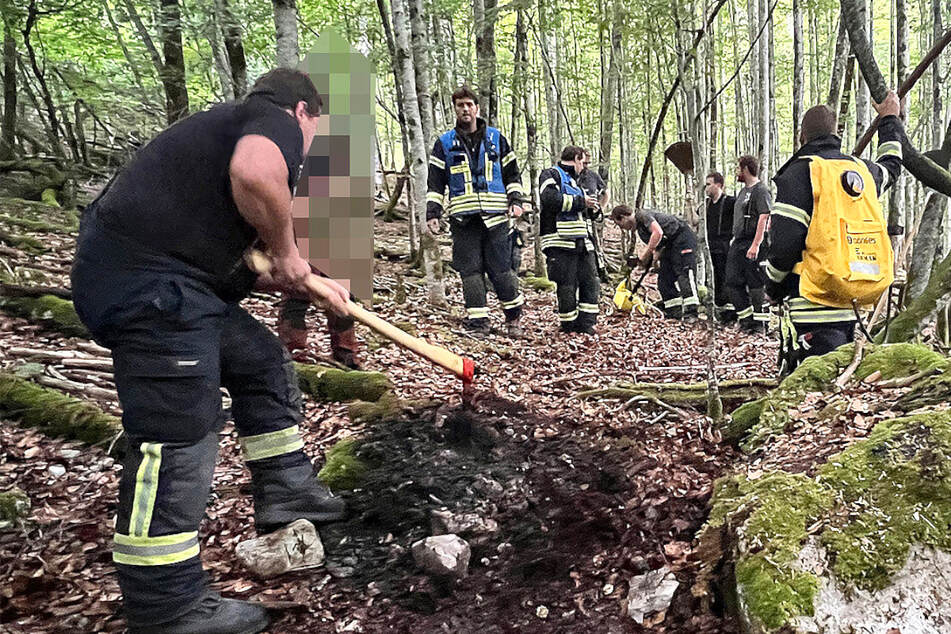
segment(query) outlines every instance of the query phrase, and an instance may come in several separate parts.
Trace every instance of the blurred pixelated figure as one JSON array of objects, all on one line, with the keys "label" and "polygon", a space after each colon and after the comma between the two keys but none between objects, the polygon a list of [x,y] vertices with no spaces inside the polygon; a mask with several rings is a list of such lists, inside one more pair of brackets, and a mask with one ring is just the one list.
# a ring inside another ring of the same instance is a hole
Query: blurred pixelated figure
[{"label": "blurred pixelated figure", "polygon": [[[324,111],[319,119],[317,133],[303,166],[295,195],[293,210],[295,234],[301,255],[310,262],[313,269],[334,279],[349,289],[355,297],[368,300],[372,297],[373,211],[373,185],[374,81],[370,62],[335,31],[325,31],[298,68],[307,73],[325,100]],[[304,297],[289,296],[281,302],[277,327],[278,335],[291,353],[300,356],[306,351],[308,336],[306,317],[310,302]],[[359,368],[358,348],[353,319],[339,317],[325,310],[331,338],[332,359],[348,367]]]}]

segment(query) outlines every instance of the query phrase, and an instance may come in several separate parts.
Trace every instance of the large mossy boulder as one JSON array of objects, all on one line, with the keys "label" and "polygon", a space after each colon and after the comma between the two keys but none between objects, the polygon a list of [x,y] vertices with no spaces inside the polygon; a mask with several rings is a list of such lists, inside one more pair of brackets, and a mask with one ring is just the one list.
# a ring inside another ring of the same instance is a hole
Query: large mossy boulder
[{"label": "large mossy boulder", "polygon": [[942,411],[880,422],[867,437],[819,466],[815,477],[772,470],[755,478],[735,474],[716,482],[710,518],[701,533],[699,551],[706,562],[696,593],[705,593],[715,580],[749,632],[883,632],[896,627],[902,632],[946,632],[951,619],[951,575],[946,573],[951,560],[951,411]]}]

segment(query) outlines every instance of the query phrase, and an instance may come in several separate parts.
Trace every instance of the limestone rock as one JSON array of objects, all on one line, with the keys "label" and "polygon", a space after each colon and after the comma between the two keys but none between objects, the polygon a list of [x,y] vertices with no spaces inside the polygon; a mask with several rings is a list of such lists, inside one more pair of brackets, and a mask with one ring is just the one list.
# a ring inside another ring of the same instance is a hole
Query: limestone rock
[{"label": "limestone rock", "polygon": [[637,624],[643,624],[646,616],[655,613],[666,612],[679,585],[672,571],[666,566],[631,579],[628,595],[626,600],[628,614]]},{"label": "limestone rock", "polygon": [[255,574],[263,578],[272,577],[289,571],[315,567],[324,563],[324,549],[319,536],[313,524],[305,519],[299,519],[282,529],[260,537],[242,542],[236,547],[236,555],[243,565]]},{"label": "limestone rock", "polygon": [[469,562],[471,555],[471,549],[468,543],[457,535],[450,534],[429,537],[412,544],[412,551],[414,559],[418,565],[429,573],[441,577],[462,578],[467,575]]},{"label": "limestone rock", "polygon": [[498,522],[492,519],[487,519],[475,513],[461,513],[455,514],[447,510],[433,510],[431,514],[431,523],[432,531],[435,535],[456,534],[465,537],[472,546],[480,546],[486,544],[499,530]]}]

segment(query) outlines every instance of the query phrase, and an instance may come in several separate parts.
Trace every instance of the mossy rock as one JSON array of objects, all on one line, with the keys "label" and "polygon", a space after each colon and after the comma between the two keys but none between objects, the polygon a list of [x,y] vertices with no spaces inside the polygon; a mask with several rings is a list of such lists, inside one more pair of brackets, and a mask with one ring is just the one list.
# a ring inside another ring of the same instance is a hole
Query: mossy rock
[{"label": "mossy rock", "polygon": [[38,297],[8,297],[0,296],[0,309],[9,314],[41,323],[67,336],[90,337],[90,334],[79,318],[71,301],[50,295],[45,295]]},{"label": "mossy rock", "polygon": [[854,354],[854,347],[851,343],[823,356],[808,358],[776,388],[764,398],[758,415],[755,408],[748,408],[740,413],[741,421],[748,426],[749,434],[741,444],[743,451],[751,452],[766,444],[771,437],[782,432],[789,420],[788,410],[799,404],[808,393],[827,389],[851,362]]},{"label": "mossy rock", "polygon": [[120,419],[106,413],[94,405],[74,398],[56,390],[44,387],[9,373],[0,372],[0,417],[18,420],[25,427],[36,428],[47,435],[67,439],[75,439],[90,444],[109,442],[122,431]]},{"label": "mossy rock", "polygon": [[17,488],[15,488],[0,493],[0,530],[19,524],[24,517],[28,514],[31,506],[29,498],[23,491]]},{"label": "mossy rock", "polygon": [[57,190],[52,188],[47,188],[42,191],[41,196],[41,201],[46,204],[53,206],[60,207],[59,203],[57,199]]},{"label": "mossy rock", "polygon": [[836,515],[821,536],[822,543],[834,556],[836,577],[864,590],[874,591],[884,588],[892,575],[904,565],[912,545],[919,544],[951,551],[951,412],[943,411],[884,421],[876,426],[869,437],[830,459],[819,471],[819,483],[832,490],[849,513]]},{"label": "mossy rock", "polygon": [[350,404],[348,410],[351,420],[356,423],[373,424],[393,419],[399,415],[402,410],[402,403],[391,391],[385,393],[376,402],[357,401]]},{"label": "mossy rock", "polygon": [[881,373],[883,379],[890,379],[910,376],[920,372],[951,368],[951,364],[947,358],[926,345],[906,343],[874,346],[865,356],[855,372],[855,378],[861,380],[877,371]]},{"label": "mossy rock", "polygon": [[295,363],[301,389],[319,400],[335,402],[362,401],[376,402],[383,394],[393,389],[393,385],[386,375],[378,372],[346,371],[325,366]]},{"label": "mossy rock", "polygon": [[527,277],[522,278],[522,285],[540,291],[552,291],[556,289],[556,283],[545,277],[525,276]]},{"label": "mossy rock", "polygon": [[357,456],[357,452],[360,442],[358,438],[349,438],[340,441],[327,451],[325,457],[325,464],[318,474],[319,479],[327,486],[335,491],[358,488],[365,480],[370,468],[368,464]]},{"label": "mossy rock", "polygon": [[70,228],[74,231],[78,229],[79,217],[77,210],[59,206],[58,201],[55,206],[44,202],[12,197],[0,197],[0,213],[9,218],[32,221],[44,225]]},{"label": "mossy rock", "polygon": [[[876,425],[870,436],[833,457],[818,469],[817,478],[771,470],[755,480],[739,474],[719,479],[715,485],[710,516],[700,535],[699,551],[705,561],[701,577],[707,581],[723,559],[731,562],[739,615],[750,632],[788,632],[813,631],[811,616],[821,622],[836,607],[823,604],[818,590],[831,585],[848,597],[875,603],[876,595],[854,595],[854,588],[870,594],[887,589],[917,547],[949,553],[951,549],[951,411],[888,420]],[[803,564],[803,553],[809,544],[817,544],[821,564]],[[951,580],[937,578],[935,584],[951,590]],[[902,583],[914,585],[914,580],[903,579]]]}]

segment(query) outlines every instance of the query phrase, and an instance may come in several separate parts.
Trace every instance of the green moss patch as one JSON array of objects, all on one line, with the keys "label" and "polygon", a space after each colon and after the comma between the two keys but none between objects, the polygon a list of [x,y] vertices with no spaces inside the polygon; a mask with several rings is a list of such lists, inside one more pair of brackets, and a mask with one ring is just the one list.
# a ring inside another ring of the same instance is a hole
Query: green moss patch
[{"label": "green moss patch", "polygon": [[0,297],[0,309],[9,314],[25,318],[36,322],[40,322],[49,327],[68,336],[89,337],[89,333],[77,315],[72,302],[50,295],[45,295],[38,297]]},{"label": "green moss patch", "polygon": [[749,424],[749,434],[740,446],[743,450],[751,452],[766,444],[771,437],[782,432],[789,420],[789,410],[799,404],[808,393],[827,389],[845,368],[851,363],[854,353],[854,345],[848,345],[820,357],[812,357],[807,359],[774,390],[764,399],[758,417],[753,407],[739,413],[745,424]]},{"label": "green moss patch", "polygon": [[921,544],[951,551],[951,412],[941,412],[890,420],[877,425],[870,436],[829,460],[819,471],[819,483],[835,492],[844,512],[835,515],[822,534],[822,542],[834,557],[834,570],[837,577],[866,590],[877,590],[886,586],[890,577],[904,565],[912,544]]},{"label": "green moss patch", "polygon": [[49,436],[78,440],[91,444],[107,442],[116,437],[122,429],[118,418],[104,412],[95,405],[73,398],[56,390],[47,388],[8,373],[0,373],[0,416],[20,421],[22,425],[38,429]]},{"label": "green moss patch", "polygon": [[388,420],[391,420],[400,414],[402,407],[400,400],[391,392],[385,392],[376,402],[357,401],[350,404],[349,409],[349,414],[352,421],[356,423],[370,424],[374,424]]},{"label": "green moss patch", "polygon": [[323,483],[335,491],[358,488],[365,479],[369,469],[368,464],[357,456],[357,449],[359,445],[359,440],[355,438],[349,438],[340,441],[327,451],[325,458],[325,465],[319,472],[318,476]]},{"label": "green moss patch", "polygon": [[807,535],[807,528],[833,504],[833,497],[828,491],[806,476],[773,471],[754,481],[740,475],[722,479],[716,483],[711,516],[700,537],[701,541],[728,523],[739,522],[742,526],[741,537],[749,552],[737,561],[735,571],[739,592],[751,615],[769,629],[778,628],[793,616],[812,613],[813,602],[818,586],[818,579],[814,574],[792,569]]},{"label": "green moss patch", "polygon": [[860,380],[865,378],[877,371],[881,373],[883,379],[889,379],[910,376],[920,372],[948,368],[950,364],[947,358],[928,347],[920,344],[901,343],[891,345],[877,346],[866,354],[856,371],[854,376]]},{"label": "green moss patch", "polygon": [[346,371],[325,366],[298,363],[294,364],[298,374],[301,390],[322,401],[345,402],[357,400],[375,402],[385,393],[393,389],[393,385],[385,374],[374,372]]},{"label": "green moss patch", "polygon": [[522,279],[522,284],[530,288],[540,291],[552,291],[556,289],[556,284],[548,278],[544,277],[527,276]]},{"label": "green moss patch", "polygon": [[28,496],[21,489],[15,488],[0,493],[0,529],[6,528],[15,525],[28,514],[31,506]]}]

